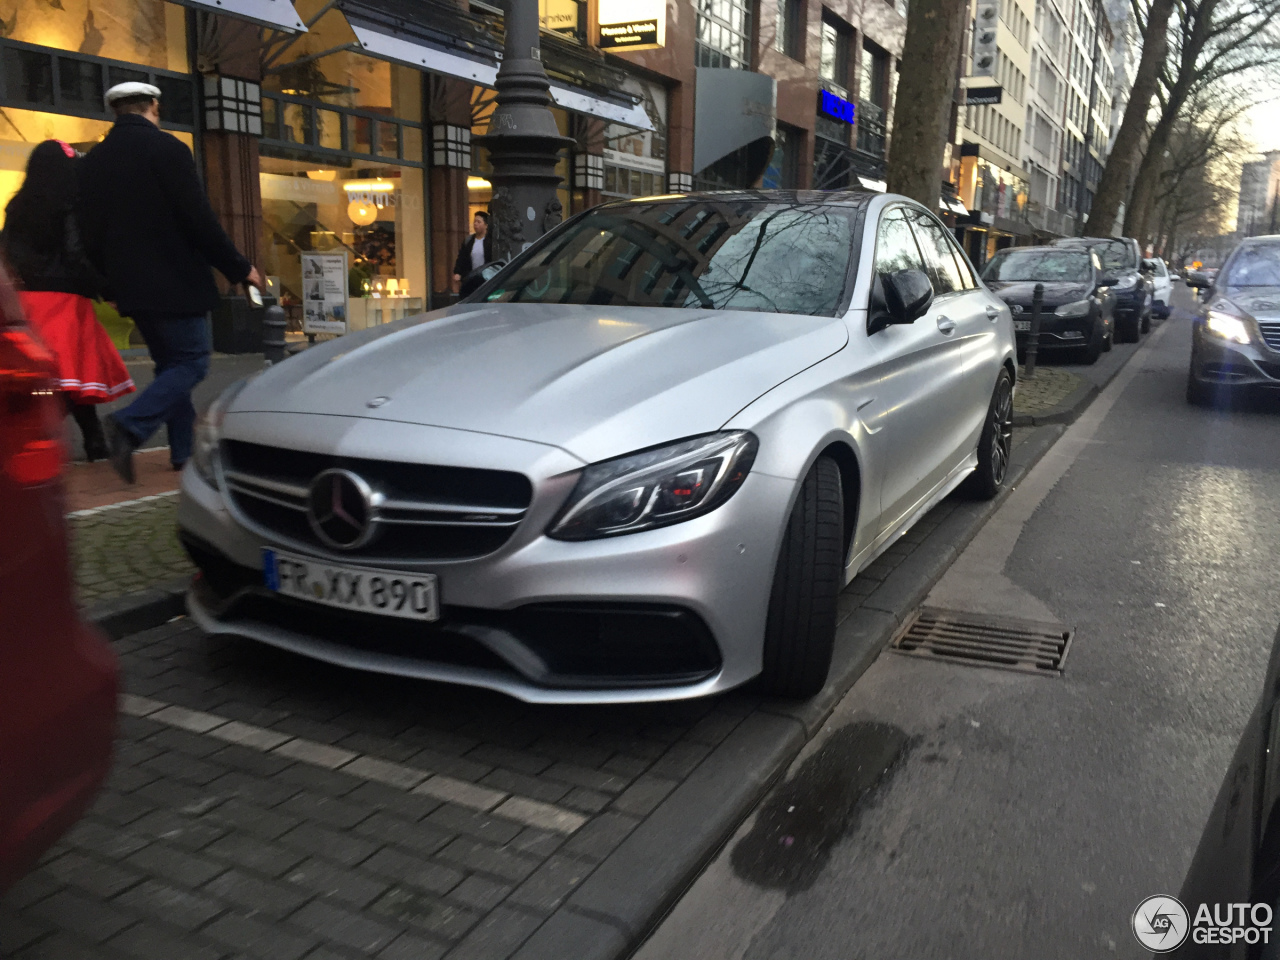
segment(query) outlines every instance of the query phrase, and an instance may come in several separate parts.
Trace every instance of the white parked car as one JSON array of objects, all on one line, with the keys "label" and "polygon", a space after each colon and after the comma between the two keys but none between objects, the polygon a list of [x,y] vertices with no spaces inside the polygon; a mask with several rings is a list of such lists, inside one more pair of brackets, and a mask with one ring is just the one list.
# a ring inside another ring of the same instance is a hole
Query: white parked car
[{"label": "white parked car", "polygon": [[1173,285],[1173,279],[1164,260],[1158,257],[1144,260],[1144,267],[1148,268],[1151,279],[1154,285],[1152,309],[1153,315],[1161,319],[1167,319],[1171,311],[1171,301]]},{"label": "white parked car", "polygon": [[923,206],[893,195],[743,192],[608,203],[575,217],[545,236],[458,306],[322,343],[227,391],[202,419],[179,510],[180,535],[201,572],[188,595],[191,614],[206,631],[239,635],[353,668],[481,686],[540,702],[619,702],[694,697],[729,689],[757,677],[769,692],[807,697],[823,687],[832,658],[838,591],[945,495],[967,480],[975,495],[993,497],[1005,480],[1010,452],[1015,343],[1009,309],[984,287],[945,227]]}]

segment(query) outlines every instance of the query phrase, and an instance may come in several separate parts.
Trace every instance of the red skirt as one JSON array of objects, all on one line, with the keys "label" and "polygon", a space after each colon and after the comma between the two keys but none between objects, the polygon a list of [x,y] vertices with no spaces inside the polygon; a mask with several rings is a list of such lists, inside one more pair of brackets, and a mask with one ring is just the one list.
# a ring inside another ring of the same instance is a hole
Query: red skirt
[{"label": "red skirt", "polygon": [[72,394],[77,403],[103,403],[136,389],[125,365],[106,331],[98,321],[91,300],[75,294],[54,292],[18,291],[27,321],[54,355],[61,389]]}]

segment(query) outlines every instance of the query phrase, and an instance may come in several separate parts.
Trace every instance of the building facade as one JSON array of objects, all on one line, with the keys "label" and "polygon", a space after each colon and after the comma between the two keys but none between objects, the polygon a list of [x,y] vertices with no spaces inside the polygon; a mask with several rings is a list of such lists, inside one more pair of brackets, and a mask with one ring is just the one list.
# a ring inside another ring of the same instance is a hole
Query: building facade
[{"label": "building facade", "polygon": [[1241,237],[1275,234],[1280,232],[1280,214],[1277,210],[1277,198],[1280,194],[1280,151],[1271,151],[1264,154],[1262,159],[1243,164],[1237,212],[1236,232]]}]

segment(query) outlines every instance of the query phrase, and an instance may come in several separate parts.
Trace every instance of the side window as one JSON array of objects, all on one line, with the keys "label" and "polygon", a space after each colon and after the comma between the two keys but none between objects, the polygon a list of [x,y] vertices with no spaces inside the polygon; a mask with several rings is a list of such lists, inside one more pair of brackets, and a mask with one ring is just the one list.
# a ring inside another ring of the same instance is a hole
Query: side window
[{"label": "side window", "polygon": [[917,239],[926,261],[929,276],[933,283],[936,295],[940,296],[963,291],[966,287],[951,247],[950,241],[942,227],[925,213],[914,209],[910,215]]},{"label": "side window", "polygon": [[928,272],[909,226],[900,208],[895,208],[886,212],[882,217],[877,234],[874,267],[877,276],[907,269],[915,269]]}]

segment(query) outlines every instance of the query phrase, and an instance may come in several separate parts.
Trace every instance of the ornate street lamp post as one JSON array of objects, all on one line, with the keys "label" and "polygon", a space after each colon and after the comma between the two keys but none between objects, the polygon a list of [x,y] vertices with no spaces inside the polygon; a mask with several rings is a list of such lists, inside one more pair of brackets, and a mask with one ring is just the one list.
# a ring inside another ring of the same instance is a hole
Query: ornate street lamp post
[{"label": "ornate street lamp post", "polygon": [[493,188],[490,210],[495,240],[495,256],[510,258],[561,221],[564,214],[556,192],[561,179],[555,170],[560,150],[573,141],[560,135],[550,107],[549,82],[541,60],[537,0],[505,0],[505,28],[504,57],[496,78],[497,100],[486,135],[474,139],[489,150],[493,173],[490,178]]}]

